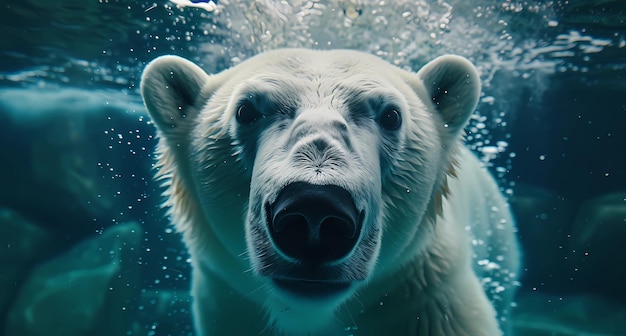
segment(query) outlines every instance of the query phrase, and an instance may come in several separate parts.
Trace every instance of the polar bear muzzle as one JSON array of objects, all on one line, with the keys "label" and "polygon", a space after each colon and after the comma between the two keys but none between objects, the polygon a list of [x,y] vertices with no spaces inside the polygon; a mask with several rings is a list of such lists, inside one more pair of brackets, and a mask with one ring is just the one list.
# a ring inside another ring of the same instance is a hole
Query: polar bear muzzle
[{"label": "polar bear muzzle", "polygon": [[317,297],[331,295],[335,292],[341,292],[349,287],[350,282],[333,278],[332,272],[324,272],[324,265],[331,265],[341,261],[350,255],[359,241],[364,217],[364,211],[358,211],[351,195],[347,190],[335,185],[316,185],[303,182],[297,182],[288,185],[281,190],[275,202],[265,206],[268,229],[272,242],[283,257],[298,265],[292,268],[284,268],[272,273],[271,277],[276,286],[290,293],[307,297]]}]

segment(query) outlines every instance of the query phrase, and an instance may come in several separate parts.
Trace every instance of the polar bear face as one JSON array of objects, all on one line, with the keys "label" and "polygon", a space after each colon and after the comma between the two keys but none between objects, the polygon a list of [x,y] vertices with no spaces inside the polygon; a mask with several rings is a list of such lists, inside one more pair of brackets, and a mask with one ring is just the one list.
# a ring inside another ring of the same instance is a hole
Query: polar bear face
[{"label": "polar bear face", "polygon": [[[263,303],[280,328],[294,331],[315,328],[298,319],[299,315],[319,314],[321,321],[332,319],[332,312],[370,282],[395,271],[425,247],[446,187],[446,174],[453,172],[454,152],[459,142],[459,134],[477,102],[479,86],[476,70],[466,59],[446,55],[429,63],[416,74],[403,71],[373,56],[352,51],[316,51],[287,49],[261,54],[229,70],[210,76],[190,62],[173,56],[159,58],[147,67],[142,82],[142,93],[148,109],[158,129],[160,176],[166,180],[168,200],[174,222],[184,235],[196,267],[205,267],[232,284],[234,289]],[[293,321],[276,318],[285,309],[296,311]]]}]

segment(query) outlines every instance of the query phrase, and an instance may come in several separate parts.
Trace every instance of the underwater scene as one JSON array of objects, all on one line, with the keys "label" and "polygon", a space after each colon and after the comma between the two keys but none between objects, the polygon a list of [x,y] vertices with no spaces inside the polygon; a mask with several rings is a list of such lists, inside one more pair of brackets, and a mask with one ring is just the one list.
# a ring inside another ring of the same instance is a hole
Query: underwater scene
[{"label": "underwater scene", "polygon": [[[154,122],[142,98],[142,72],[151,61],[162,55],[177,55],[195,63],[208,74],[217,74],[265,52],[283,48],[349,49],[371,54],[403,70],[416,73],[429,62],[444,54],[462,55],[477,68],[481,87],[476,106],[463,130],[465,144],[494,177],[514,216],[521,263],[513,279],[515,294],[507,320],[507,334],[535,336],[626,336],[626,250],[621,251],[626,237],[626,0],[599,0],[203,0],[1,0],[0,25],[4,37],[0,55],[0,336],[202,335],[194,327],[192,285],[194,267],[200,267],[183,241],[192,235],[171,223],[173,218],[185,218],[194,204],[178,204],[174,211],[163,203],[181,190],[167,157],[162,159],[168,128]],[[397,107],[377,121],[387,133],[401,127]],[[328,335],[373,335],[365,327],[346,323],[345,327]],[[473,269],[499,270],[501,260],[473,257]],[[248,208],[227,204],[222,209],[243,223]],[[237,122],[250,124],[262,117],[246,111],[244,103],[237,112]],[[234,325],[247,325],[253,313],[243,308],[228,321]],[[504,291],[497,278],[480,278],[485,291]],[[186,84],[170,81],[182,105],[194,100],[181,91]],[[248,247],[233,256],[252,270]],[[425,335],[472,335],[465,331],[450,332],[431,328]],[[293,335],[267,325],[261,335]],[[213,179],[228,188],[245,180]],[[442,184],[442,197],[455,194]],[[326,335],[313,331],[293,334]],[[243,153],[240,161],[255,160]],[[440,174],[454,176],[454,168]]]}]

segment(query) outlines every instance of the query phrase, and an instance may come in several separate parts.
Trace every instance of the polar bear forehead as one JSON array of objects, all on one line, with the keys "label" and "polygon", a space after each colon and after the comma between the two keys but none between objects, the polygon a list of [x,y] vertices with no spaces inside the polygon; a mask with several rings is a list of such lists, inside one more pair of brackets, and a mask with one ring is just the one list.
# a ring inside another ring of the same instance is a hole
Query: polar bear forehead
[{"label": "polar bear forehead", "polygon": [[253,95],[263,96],[277,103],[288,105],[293,104],[295,99],[302,104],[315,104],[330,98],[336,104],[351,101],[369,100],[388,101],[403,101],[404,81],[398,79],[393,73],[400,70],[371,55],[347,50],[321,51],[312,52],[309,50],[290,49],[274,51],[254,57],[232,70],[245,75],[245,77],[233,76],[236,83],[234,90],[241,98]]}]

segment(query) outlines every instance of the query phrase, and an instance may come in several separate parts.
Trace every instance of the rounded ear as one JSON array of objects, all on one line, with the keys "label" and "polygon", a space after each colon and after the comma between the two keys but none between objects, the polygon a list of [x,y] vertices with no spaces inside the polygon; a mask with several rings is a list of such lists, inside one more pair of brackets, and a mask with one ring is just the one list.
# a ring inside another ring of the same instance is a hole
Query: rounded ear
[{"label": "rounded ear", "polygon": [[177,135],[187,134],[189,122],[200,110],[199,104],[203,104],[201,93],[209,77],[201,68],[186,59],[176,56],[161,56],[149,63],[142,75],[140,89],[144,102],[149,113],[158,128],[166,138],[170,140]]},{"label": "rounded ear", "polygon": [[462,130],[478,102],[481,87],[479,75],[476,69],[472,63],[464,57],[452,55],[446,55],[437,58],[428,63],[418,71],[417,76],[421,80],[426,91],[427,97],[441,116],[446,128],[453,134],[455,134]]}]

